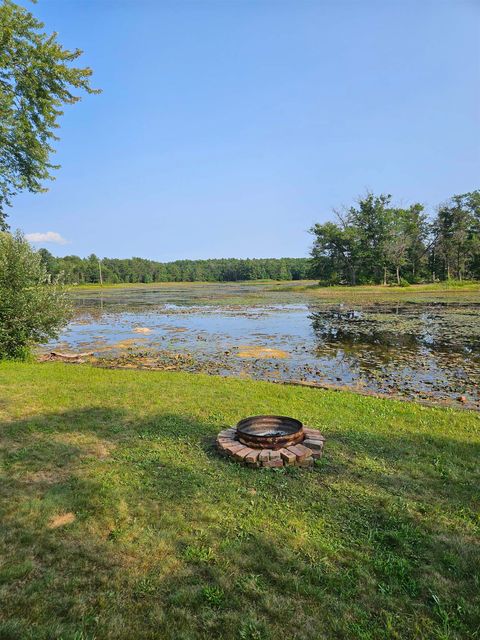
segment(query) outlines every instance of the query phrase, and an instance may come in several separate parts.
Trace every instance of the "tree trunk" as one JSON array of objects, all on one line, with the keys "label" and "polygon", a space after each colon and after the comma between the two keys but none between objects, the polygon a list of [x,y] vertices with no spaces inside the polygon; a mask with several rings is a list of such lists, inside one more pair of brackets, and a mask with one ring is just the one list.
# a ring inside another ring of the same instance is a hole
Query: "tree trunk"
[{"label": "tree trunk", "polygon": [[387,284],[387,269],[385,265],[384,268],[384,272],[383,285],[386,286]]},{"label": "tree trunk", "polygon": [[400,285],[400,269],[398,265],[396,268],[396,270],[397,284]]}]

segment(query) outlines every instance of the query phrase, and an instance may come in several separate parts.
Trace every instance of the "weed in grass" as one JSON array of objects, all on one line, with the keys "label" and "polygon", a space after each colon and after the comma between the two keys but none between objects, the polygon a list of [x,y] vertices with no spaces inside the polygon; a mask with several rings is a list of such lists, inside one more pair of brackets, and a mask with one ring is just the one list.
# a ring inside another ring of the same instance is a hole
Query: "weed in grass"
[{"label": "weed in grass", "polygon": [[213,550],[209,547],[198,547],[190,545],[187,545],[184,552],[184,556],[185,560],[192,562],[196,562],[205,563],[213,562],[214,556]]},{"label": "weed in grass", "polygon": [[224,602],[225,598],[225,594],[222,588],[215,586],[205,586],[202,590],[202,597],[210,606],[215,607],[220,607]]},{"label": "weed in grass", "polygon": [[239,640],[268,640],[270,637],[268,630],[265,624],[254,620],[248,620],[242,624],[239,633]]},{"label": "weed in grass", "polygon": [[237,586],[244,594],[254,596],[254,597],[258,595],[266,592],[267,586],[264,580],[260,574],[247,574],[241,576],[237,581]]}]

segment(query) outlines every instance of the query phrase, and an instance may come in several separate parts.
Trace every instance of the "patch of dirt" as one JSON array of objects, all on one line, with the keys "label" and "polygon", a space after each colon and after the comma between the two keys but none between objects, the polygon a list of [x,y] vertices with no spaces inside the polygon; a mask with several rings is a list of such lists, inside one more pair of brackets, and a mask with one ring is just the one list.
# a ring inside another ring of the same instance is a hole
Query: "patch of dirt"
[{"label": "patch of dirt", "polygon": [[151,329],[147,327],[135,327],[133,330],[134,333],[144,334],[148,334],[152,332],[152,329]]},{"label": "patch of dirt", "polygon": [[90,449],[89,447],[88,455],[91,455],[100,459],[105,459],[110,455],[111,451],[114,447],[114,445],[110,443],[106,444],[102,442],[93,443]]},{"label": "patch of dirt", "polygon": [[110,349],[114,349],[118,348],[123,349],[132,348],[139,345],[137,344],[146,338],[131,338],[129,339],[125,339],[117,342],[112,345],[111,345]]},{"label": "patch of dirt", "polygon": [[49,529],[55,529],[70,524],[75,521],[76,517],[74,513],[70,512],[62,514],[52,517],[47,525]]},{"label": "patch of dirt", "polygon": [[240,346],[238,352],[236,353],[237,357],[243,358],[266,359],[284,359],[289,357],[288,352],[277,349],[259,346]]},{"label": "patch of dirt", "polygon": [[41,470],[33,472],[29,472],[23,477],[23,481],[28,484],[33,484],[38,485],[49,486],[63,482],[69,475],[67,471],[63,468],[59,468],[51,470]]},{"label": "patch of dirt", "polygon": [[53,437],[55,441],[78,448],[78,452],[81,457],[89,456],[101,459],[108,457],[113,449],[115,449],[115,445],[108,441],[103,441],[99,439],[93,441],[89,438],[77,432],[70,433],[55,434]]}]

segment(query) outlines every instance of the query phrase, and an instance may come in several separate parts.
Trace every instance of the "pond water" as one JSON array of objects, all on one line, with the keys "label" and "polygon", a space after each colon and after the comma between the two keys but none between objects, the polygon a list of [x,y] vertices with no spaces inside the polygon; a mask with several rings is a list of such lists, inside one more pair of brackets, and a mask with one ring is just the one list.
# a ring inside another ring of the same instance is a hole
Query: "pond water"
[{"label": "pond water", "polygon": [[76,314],[57,342],[46,345],[45,349],[75,352],[93,351],[99,362],[108,366],[139,367],[192,371],[279,381],[300,381],[410,397],[457,402],[480,408],[480,302],[463,296],[415,300],[413,295],[393,302],[356,299],[348,301],[321,298],[294,286],[230,284],[167,285],[78,291],[74,293]]}]

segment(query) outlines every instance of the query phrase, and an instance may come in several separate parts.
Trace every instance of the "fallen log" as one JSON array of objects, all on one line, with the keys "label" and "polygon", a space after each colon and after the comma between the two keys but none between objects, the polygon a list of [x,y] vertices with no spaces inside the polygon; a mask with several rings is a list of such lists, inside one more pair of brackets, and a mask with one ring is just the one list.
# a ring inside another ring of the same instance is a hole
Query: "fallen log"
[{"label": "fallen log", "polygon": [[87,352],[75,354],[69,354],[53,351],[48,355],[53,358],[58,358],[62,359],[73,360],[88,357],[93,356],[94,352]]}]

